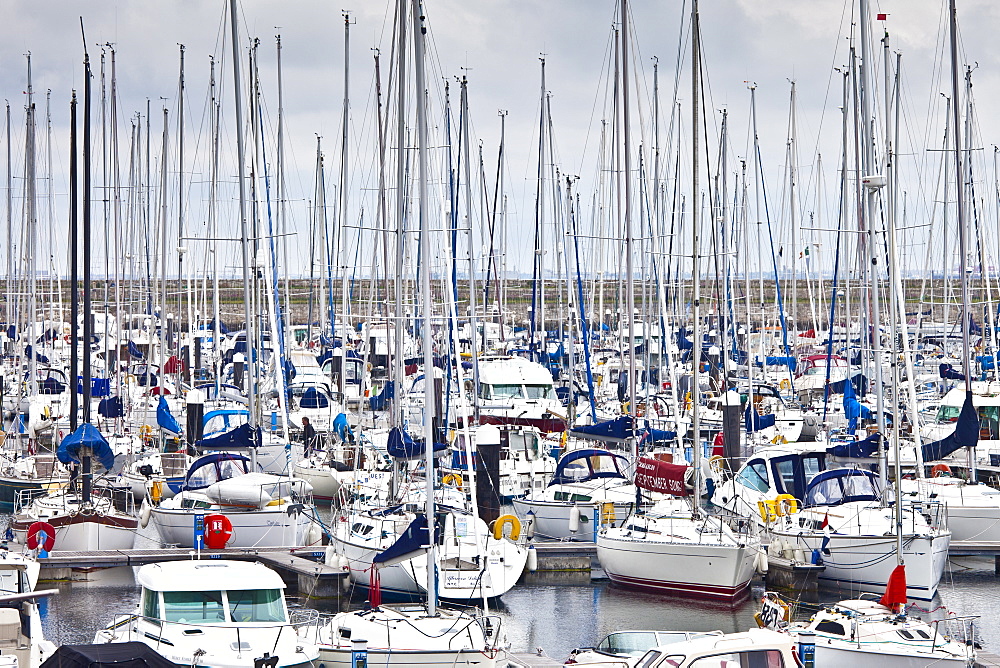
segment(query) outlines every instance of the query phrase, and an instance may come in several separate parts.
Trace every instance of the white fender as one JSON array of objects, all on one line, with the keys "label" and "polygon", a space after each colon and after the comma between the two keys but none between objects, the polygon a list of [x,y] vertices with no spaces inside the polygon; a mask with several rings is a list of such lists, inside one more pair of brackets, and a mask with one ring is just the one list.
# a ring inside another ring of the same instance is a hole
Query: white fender
[{"label": "white fender", "polygon": [[140,507],[139,516],[141,528],[147,528],[151,515],[151,506],[150,506],[147,498],[144,498]]},{"label": "white fender", "polygon": [[530,545],[528,549],[527,561],[526,562],[526,567],[529,572],[536,572],[538,569],[538,558],[537,551],[534,545]]},{"label": "white fender", "polygon": [[569,531],[576,534],[579,530],[580,526],[581,509],[575,505],[570,508],[569,523]]}]

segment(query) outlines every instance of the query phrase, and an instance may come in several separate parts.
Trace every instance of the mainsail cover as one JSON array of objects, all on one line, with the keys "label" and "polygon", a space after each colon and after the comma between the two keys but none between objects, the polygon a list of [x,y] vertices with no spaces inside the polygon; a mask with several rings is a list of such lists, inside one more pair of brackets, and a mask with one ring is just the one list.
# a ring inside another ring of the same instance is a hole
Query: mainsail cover
[{"label": "mainsail cover", "polygon": [[928,462],[942,459],[962,447],[976,447],[979,437],[979,420],[977,412],[973,404],[972,392],[966,392],[966,396],[953,433],[941,440],[921,446],[923,461]]},{"label": "mainsail cover", "polygon": [[688,491],[685,482],[688,466],[672,464],[649,457],[639,457],[637,464],[635,478],[635,485],[646,490],[678,496],[688,496]]}]

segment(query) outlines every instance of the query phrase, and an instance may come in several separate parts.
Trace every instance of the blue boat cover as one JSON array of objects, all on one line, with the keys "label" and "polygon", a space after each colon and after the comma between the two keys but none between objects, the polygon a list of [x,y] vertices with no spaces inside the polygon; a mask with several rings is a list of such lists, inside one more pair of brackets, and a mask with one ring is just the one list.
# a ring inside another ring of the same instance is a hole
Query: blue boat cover
[{"label": "blue boat cover", "polygon": [[172,414],[164,396],[160,396],[157,410],[157,422],[158,426],[165,431],[177,435],[182,434],[182,429]]},{"label": "blue boat cover", "polygon": [[843,458],[871,458],[878,449],[878,446],[881,439],[881,434],[875,433],[860,441],[854,441],[845,443],[827,448],[826,452],[831,456]]},{"label": "blue boat cover", "polygon": [[209,450],[223,450],[242,449],[259,446],[262,441],[261,427],[253,427],[245,423],[237,427],[214,437],[199,440],[194,444],[199,448]]},{"label": "blue boat cover", "polygon": [[632,416],[625,415],[613,420],[590,425],[581,425],[570,430],[570,435],[590,440],[611,441],[624,441],[632,434],[634,421]]},{"label": "blue boat cover", "polygon": [[124,417],[125,413],[122,399],[119,397],[108,397],[100,400],[98,407],[98,414],[106,418],[112,419]]},{"label": "blue boat cover", "polygon": [[[765,359],[764,364],[768,366],[786,366],[792,371],[796,371],[797,359],[793,356],[766,356]],[[760,362],[758,361],[757,366],[761,366]]]},{"label": "blue boat cover", "polygon": [[747,404],[744,414],[744,428],[747,433],[753,433],[774,426],[776,417],[774,414],[760,415],[757,411],[752,401]]},{"label": "blue boat cover", "polygon": [[132,357],[139,359],[143,359],[145,357],[134,342],[130,340],[127,347],[129,355]]},{"label": "blue boat cover", "polygon": [[353,438],[354,434],[348,422],[347,416],[343,413],[339,413],[334,419],[333,424],[334,431],[339,439],[344,440],[349,436]]},{"label": "blue boat cover", "polygon": [[847,432],[853,435],[858,426],[858,422],[861,415],[861,405],[855,394],[853,383],[845,383],[844,389],[843,402],[844,414],[847,421]]},{"label": "blue boat cover", "polygon": [[371,410],[376,411],[386,410],[395,396],[395,385],[394,381],[388,381],[380,393],[376,396],[368,398],[369,403]]},{"label": "blue boat cover", "polygon": [[300,408],[322,409],[329,407],[329,400],[326,395],[314,387],[308,387],[300,399]]},{"label": "blue boat cover", "polygon": [[939,366],[939,373],[941,378],[948,380],[964,381],[965,377],[963,374],[955,370],[951,364],[945,363],[941,363]]},{"label": "blue boat cover", "polygon": [[808,486],[804,500],[806,507],[821,506],[833,506],[856,501],[879,501],[882,495],[878,477],[871,471],[852,468],[840,468],[821,472],[813,477]]},{"label": "blue boat cover", "polygon": [[[419,513],[393,544],[373,558],[373,563],[386,566],[408,560],[427,552],[430,546],[428,526],[426,515]],[[440,531],[436,526],[435,531],[435,539],[440,539]]]},{"label": "blue boat cover", "polygon": [[221,480],[227,479],[250,472],[251,460],[243,455],[226,452],[217,452],[201,456],[191,464],[186,474],[182,490],[195,490],[204,489]]},{"label": "blue boat cover", "polygon": [[923,461],[928,462],[942,459],[962,447],[974,447],[978,444],[980,426],[977,411],[973,405],[972,392],[967,392],[961,411],[956,422],[956,427],[953,433],[941,440],[921,446]]},{"label": "blue boat cover", "polygon": [[80,463],[80,450],[84,447],[91,448],[92,456],[97,458],[103,467],[109,470],[114,466],[115,456],[108,442],[94,425],[85,422],[78,429],[67,436],[61,442],[57,451],[57,456],[60,462],[67,464],[74,462]]},{"label": "blue boat cover", "polygon": [[[387,447],[388,454],[395,459],[402,460],[406,460],[419,459],[425,457],[426,453],[424,441],[418,441],[414,439],[405,431],[398,427],[394,427],[389,433]],[[442,452],[448,448],[447,444],[441,443],[434,443],[434,453]]]},{"label": "blue boat cover", "polygon": [[[582,449],[568,452],[559,460],[555,473],[548,486],[577,483],[600,478],[614,478],[629,479],[622,471],[628,469],[628,461],[625,456],[605,450],[597,449]],[[609,457],[614,459],[614,470],[594,470],[593,463],[588,460],[592,457]],[[573,466],[574,472],[569,472],[570,465],[578,462],[582,459],[585,470],[582,476],[578,475],[580,465]]]}]

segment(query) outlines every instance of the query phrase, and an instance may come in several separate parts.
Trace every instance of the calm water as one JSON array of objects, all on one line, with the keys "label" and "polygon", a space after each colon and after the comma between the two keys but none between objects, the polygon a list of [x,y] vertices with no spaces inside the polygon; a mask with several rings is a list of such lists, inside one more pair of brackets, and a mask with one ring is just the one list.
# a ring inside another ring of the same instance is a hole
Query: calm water
[{"label": "calm water", "polygon": [[[593,645],[608,632],[625,629],[664,629],[742,631],[752,626],[755,603],[749,602],[736,609],[624,590],[606,581],[587,584],[545,583],[521,584],[504,596],[500,612],[514,651],[533,651],[540,647],[551,657],[562,659],[575,647]],[[58,644],[91,642],[98,628],[107,624],[115,613],[130,612],[137,599],[133,568],[115,568],[90,574],[87,580],[55,584],[61,593],[49,600],[43,613],[46,636]],[[993,575],[993,559],[963,559],[954,561],[944,583],[938,600],[926,607],[937,608],[932,615],[939,617],[950,611],[960,615],[973,614],[983,615],[979,627],[985,649],[1000,652],[1000,617],[991,614],[1000,593],[1000,578]],[[332,612],[336,609],[330,605],[322,602],[311,606]],[[833,592],[821,596],[821,600],[834,600],[838,597]],[[752,602],[762,590],[756,589]]]}]

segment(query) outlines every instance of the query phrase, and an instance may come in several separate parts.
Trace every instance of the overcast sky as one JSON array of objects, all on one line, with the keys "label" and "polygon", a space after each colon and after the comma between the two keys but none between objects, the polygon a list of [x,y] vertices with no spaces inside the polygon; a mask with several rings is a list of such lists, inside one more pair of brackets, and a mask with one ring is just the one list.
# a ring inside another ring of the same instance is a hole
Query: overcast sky
[{"label": "overcast sky", "polygon": [[[495,172],[501,109],[507,112],[506,192],[509,197],[508,252],[512,269],[530,273],[534,210],[539,94],[539,56],[545,54],[557,163],[562,173],[581,176],[578,187],[586,202],[597,182],[600,120],[606,118],[611,29],[616,20],[616,4],[609,0],[428,0],[431,46],[430,70],[436,143],[444,141],[439,102],[443,80],[452,81],[452,100],[457,104],[456,76],[468,75],[474,143],[482,143],[490,191]],[[164,106],[170,114],[169,181],[176,184],[178,43],[186,45],[186,180],[206,182],[208,70],[210,53],[220,61],[223,108],[223,161],[233,165],[231,64],[228,43],[228,3],[222,0],[126,2],[106,0],[5,0],[0,25],[0,91],[12,106],[14,175],[23,173],[26,53],[31,52],[35,103],[44,114],[45,91],[52,92],[55,227],[65,225],[69,96],[74,87],[82,93],[82,46],[79,19],[82,15],[95,74],[99,74],[102,43],[114,45],[119,101],[118,141],[123,183],[127,181],[131,121],[152,105],[153,181],[157,180]],[[731,160],[749,156],[749,82],[755,83],[762,158],[775,225],[779,223],[786,155],[790,79],[797,82],[800,218],[815,212],[823,220],[836,213],[836,184],[840,147],[840,75],[833,69],[848,64],[848,42],[857,2],[826,0],[704,0],[700,7],[710,111],[709,133],[717,133],[723,108],[730,114]],[[372,224],[375,175],[373,104],[373,46],[381,49],[385,93],[394,7],[388,2],[249,1],[239,4],[244,54],[248,36],[258,37],[267,132],[273,134],[277,108],[274,62],[275,35],[281,33],[288,154],[288,194],[293,222],[291,273],[306,271],[308,202],[313,199],[316,137],[323,137],[328,185],[338,181],[343,83],[344,9],[351,15],[351,220]],[[903,155],[910,221],[926,222],[934,200],[941,154],[926,151],[940,146],[948,79],[946,5],[926,0],[884,0],[871,6],[875,39],[889,30],[892,50],[903,54]],[[685,26],[689,1],[631,2],[637,89],[633,144],[651,141],[652,61],[658,58],[665,125],[673,91],[679,35],[685,34],[678,97],[686,115],[690,99],[689,48]],[[979,65],[973,74],[978,115],[985,122],[974,142],[982,166],[980,195],[992,201],[994,128],[989,123],[1000,100],[996,30],[1000,23],[1000,4],[987,0],[959,1],[963,63]],[[41,230],[41,257],[50,252],[60,273],[65,267],[64,235]],[[927,232],[914,231],[906,248],[910,268],[924,267]],[[193,234],[205,234],[203,192],[188,203],[187,225]],[[817,204],[815,164],[822,151],[824,200]],[[233,217],[232,191],[223,187],[222,217]],[[99,80],[95,84],[95,142],[100,136]],[[219,252],[230,272],[238,259],[233,251]],[[123,222],[119,235],[149,237]],[[176,226],[176,197],[171,198],[168,216]],[[363,266],[371,262],[364,248],[354,258]],[[877,13],[889,14],[886,22],[874,22]],[[40,149],[44,152],[44,127],[39,128]],[[22,219],[15,203],[15,228]],[[48,227],[45,202],[40,217]],[[39,156],[40,177],[47,163]],[[196,258],[200,242],[190,242]]]}]

